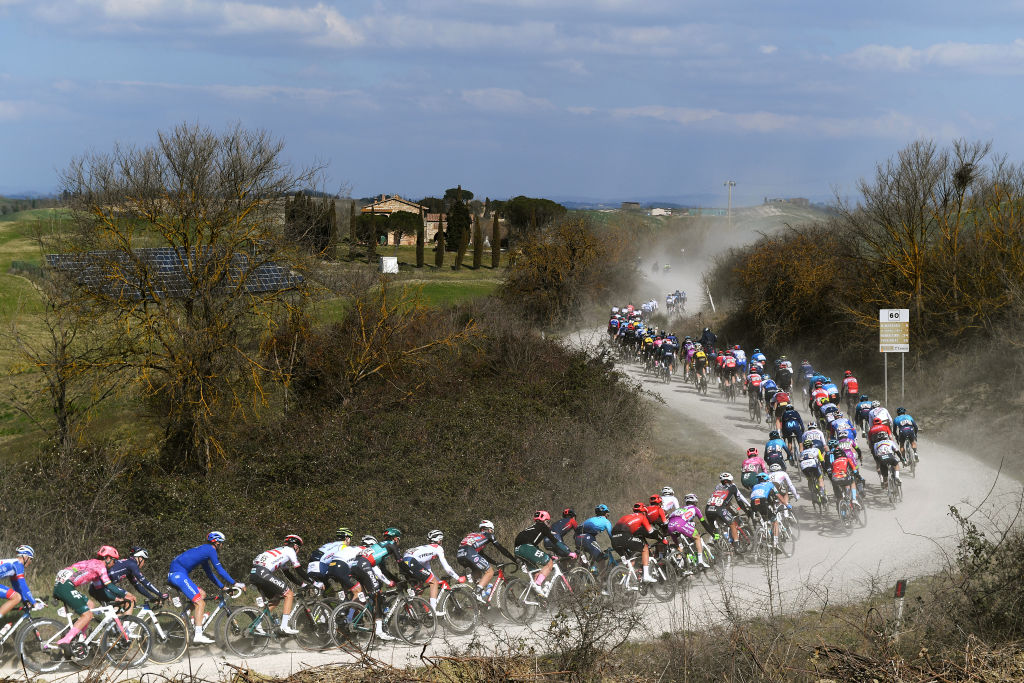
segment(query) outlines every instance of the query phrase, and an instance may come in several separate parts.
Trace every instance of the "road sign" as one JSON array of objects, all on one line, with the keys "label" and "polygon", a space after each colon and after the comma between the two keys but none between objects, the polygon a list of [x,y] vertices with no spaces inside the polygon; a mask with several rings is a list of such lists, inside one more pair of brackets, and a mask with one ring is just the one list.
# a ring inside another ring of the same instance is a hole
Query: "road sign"
[{"label": "road sign", "polygon": [[909,353],[909,309],[880,309],[880,353]]}]

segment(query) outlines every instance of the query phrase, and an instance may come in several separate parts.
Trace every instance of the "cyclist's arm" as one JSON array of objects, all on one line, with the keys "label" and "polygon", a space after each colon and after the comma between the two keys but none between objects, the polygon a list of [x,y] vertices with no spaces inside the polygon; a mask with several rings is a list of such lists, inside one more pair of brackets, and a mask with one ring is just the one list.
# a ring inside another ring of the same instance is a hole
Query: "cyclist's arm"
[{"label": "cyclist's arm", "polygon": [[129,570],[129,579],[133,586],[145,597],[155,599],[160,598],[162,594],[152,583],[143,576],[140,570],[137,567]]},{"label": "cyclist's arm", "polygon": [[[220,589],[224,588],[225,584],[214,571],[214,561],[208,558],[202,562],[202,568],[209,579]],[[229,576],[227,583],[227,585],[231,585],[235,583]],[[219,571],[224,571],[218,562],[216,566],[219,568]]]},{"label": "cyclist's arm", "polygon": [[551,542],[556,553],[562,557],[568,557],[570,552],[569,548],[562,542],[560,538],[551,531],[549,527],[543,526],[542,532],[545,538]]},{"label": "cyclist's arm", "polygon": [[492,542],[493,546],[506,556],[510,561],[515,562],[517,561],[514,555],[510,552],[504,547],[495,540]]},{"label": "cyclist's arm", "polygon": [[454,571],[447,561],[443,548],[438,547],[435,555],[443,569],[451,578],[458,578],[458,573]]},{"label": "cyclist's arm", "polygon": [[282,572],[289,581],[296,585],[301,586],[312,581],[304,569],[300,566],[298,567],[287,567],[283,568]]},{"label": "cyclist's arm", "polygon": [[109,581],[102,586],[105,596],[106,595],[110,601],[118,600],[125,597],[126,591],[108,580]]},{"label": "cyclist's arm", "polygon": [[22,601],[26,604],[34,605],[37,601],[32,594],[25,579],[23,566],[16,565],[16,572],[12,580],[13,586],[20,596]]},{"label": "cyclist's arm", "polygon": [[[209,565],[217,571],[227,584],[225,585],[232,585],[237,583],[220,563],[216,550],[211,547],[211,551],[212,551],[208,560]],[[206,573],[211,574],[209,570]]]}]

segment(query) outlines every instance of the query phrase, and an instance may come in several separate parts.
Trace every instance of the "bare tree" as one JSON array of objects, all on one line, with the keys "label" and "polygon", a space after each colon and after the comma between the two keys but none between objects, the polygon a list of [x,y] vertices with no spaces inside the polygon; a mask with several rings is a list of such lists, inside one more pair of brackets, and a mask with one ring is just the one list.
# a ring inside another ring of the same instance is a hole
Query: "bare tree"
[{"label": "bare tree", "polygon": [[[76,283],[77,305],[91,306],[108,325],[110,336],[119,340],[119,362],[130,372],[136,386],[164,412],[168,464],[189,469],[209,469],[225,454],[220,433],[243,424],[268,404],[275,366],[267,341],[283,320],[303,317],[308,296],[311,259],[283,238],[283,198],[300,188],[313,186],[318,169],[294,170],[283,161],[283,143],[263,131],[253,131],[237,126],[219,134],[197,125],[182,125],[158,134],[157,143],[143,147],[116,146],[110,154],[91,153],[74,160],[60,177],[77,228],[70,247],[76,259],[63,259]],[[147,251],[145,247],[164,247],[162,255]]]}]

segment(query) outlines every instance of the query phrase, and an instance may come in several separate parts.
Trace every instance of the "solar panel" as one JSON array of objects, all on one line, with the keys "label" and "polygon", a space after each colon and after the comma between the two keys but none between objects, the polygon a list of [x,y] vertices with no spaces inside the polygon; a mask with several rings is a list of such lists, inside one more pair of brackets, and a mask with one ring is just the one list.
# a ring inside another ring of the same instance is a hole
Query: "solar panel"
[{"label": "solar panel", "polygon": [[302,276],[274,262],[252,264],[248,253],[234,253],[226,266],[226,272],[216,272],[224,265],[211,247],[183,249],[167,247],[137,249],[130,253],[122,251],[96,251],[77,254],[46,254],[46,263],[55,270],[66,273],[80,285],[110,297],[137,299],[185,298],[206,289],[206,281],[211,277],[219,278],[222,282],[215,288],[223,291],[239,287],[252,294],[280,291],[294,287],[304,281]]}]

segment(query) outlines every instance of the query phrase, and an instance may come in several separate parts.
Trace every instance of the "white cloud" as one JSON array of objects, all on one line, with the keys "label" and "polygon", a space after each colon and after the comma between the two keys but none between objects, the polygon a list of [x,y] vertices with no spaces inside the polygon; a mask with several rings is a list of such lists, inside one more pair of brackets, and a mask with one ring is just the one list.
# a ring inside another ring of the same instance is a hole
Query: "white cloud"
[{"label": "white cloud", "polygon": [[571,106],[566,108],[566,111],[573,114],[587,116],[594,114],[597,110],[593,107],[583,106]]},{"label": "white cloud", "polygon": [[527,96],[521,90],[498,88],[484,88],[473,90],[464,90],[461,94],[462,100],[473,107],[486,111],[510,113],[531,113],[536,111],[553,109],[554,105],[547,99]]},{"label": "white cloud", "polygon": [[766,55],[770,55],[776,53],[779,48],[775,45],[767,44],[759,46],[759,53]]},{"label": "white cloud", "polygon": [[231,101],[267,101],[288,102],[299,101],[309,104],[324,104],[335,100],[344,99],[347,106],[354,106],[366,108],[375,108],[373,101],[366,93],[358,90],[337,90],[318,88],[303,88],[276,85],[214,84],[201,85],[140,81],[118,81],[106,83],[107,85],[130,90],[154,89],[159,90],[203,93]]},{"label": "white cloud", "polygon": [[589,76],[590,74],[585,64],[582,60],[571,58],[554,60],[545,63],[545,66],[562,71],[566,72],[572,75],[579,76]]},{"label": "white cloud", "polygon": [[915,71],[929,67],[956,69],[977,73],[1001,74],[1012,73],[1024,73],[1024,39],[1017,39],[1010,43],[980,43],[944,42],[921,48],[872,44],[863,46],[841,57],[844,62],[852,67],[871,70],[904,71]]},{"label": "white cloud", "polygon": [[12,121],[20,118],[28,111],[28,107],[25,102],[0,100],[0,121]]}]

